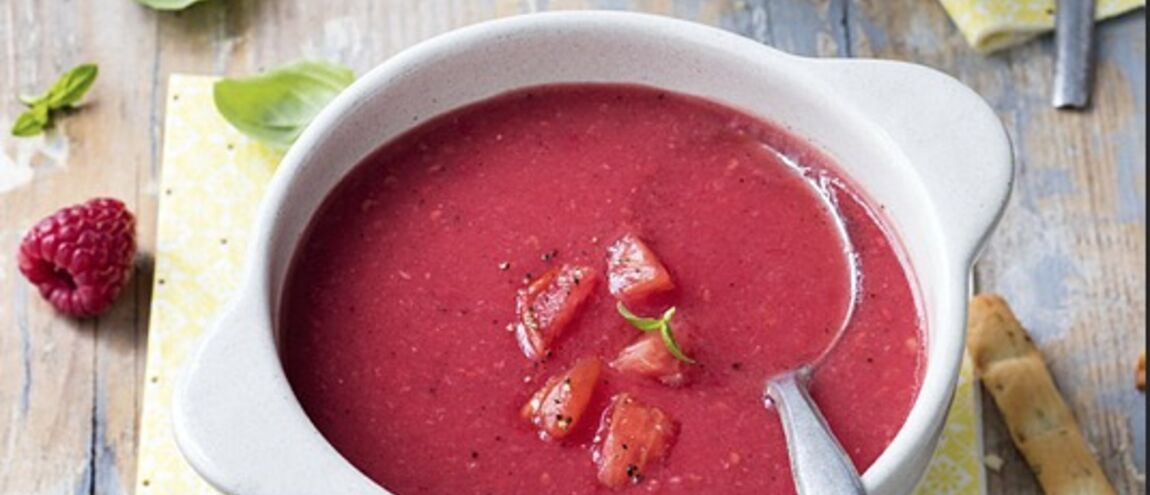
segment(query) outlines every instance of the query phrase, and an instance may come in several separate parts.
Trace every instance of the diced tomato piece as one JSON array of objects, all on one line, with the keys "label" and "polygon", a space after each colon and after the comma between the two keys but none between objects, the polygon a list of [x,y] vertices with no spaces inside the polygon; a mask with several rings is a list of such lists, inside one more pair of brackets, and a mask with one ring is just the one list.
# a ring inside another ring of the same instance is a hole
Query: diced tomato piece
[{"label": "diced tomato piece", "polygon": [[624,235],[608,247],[608,288],[611,293],[625,302],[636,302],[656,293],[668,291],[674,288],[674,284],[667,270],[650,249],[635,235],[629,233]]},{"label": "diced tomato piece", "polygon": [[530,421],[539,429],[542,438],[561,439],[573,431],[584,413],[596,387],[601,370],[600,360],[595,357],[586,357],[577,361],[571,369],[564,373],[550,378],[521,410],[521,416]]},{"label": "diced tomato piece", "polygon": [[[632,373],[656,379],[669,386],[681,386],[685,381],[686,363],[676,358],[666,347],[659,332],[652,331],[643,333],[634,341],[622,350],[609,365],[613,368],[623,373]],[[686,336],[679,326],[675,326],[675,332],[676,340],[686,353]]]},{"label": "diced tomato piece", "polygon": [[671,418],[659,408],[642,404],[626,393],[615,396],[604,414],[597,438],[599,443],[593,453],[598,469],[598,478],[601,484],[610,488],[617,488],[641,482],[646,473],[666,456],[675,438],[675,425]]},{"label": "diced tomato piece", "polygon": [[520,290],[517,299],[517,312],[519,320],[515,325],[518,341],[525,355],[531,359],[541,359],[547,356],[551,345],[569,324],[582,304],[593,292],[594,286],[598,278],[596,273],[591,267],[564,265],[551,269],[532,282],[527,288]]}]

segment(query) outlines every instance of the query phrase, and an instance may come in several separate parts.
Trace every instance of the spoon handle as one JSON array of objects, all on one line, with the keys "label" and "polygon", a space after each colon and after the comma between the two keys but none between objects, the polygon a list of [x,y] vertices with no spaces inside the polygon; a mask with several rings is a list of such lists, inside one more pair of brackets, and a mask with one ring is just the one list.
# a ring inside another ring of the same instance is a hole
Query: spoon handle
[{"label": "spoon handle", "polygon": [[1052,104],[1057,108],[1084,108],[1088,102],[1090,93],[1090,60],[1095,8],[1095,0],[1058,0],[1056,11],[1056,66]]},{"label": "spoon handle", "polygon": [[801,371],[789,373],[769,380],[766,392],[768,402],[773,402],[778,409],[786,437],[793,477],[799,495],[820,495],[833,494],[838,495],[865,494],[860,478],[852,462],[830,431],[824,419],[806,390],[805,373]]}]

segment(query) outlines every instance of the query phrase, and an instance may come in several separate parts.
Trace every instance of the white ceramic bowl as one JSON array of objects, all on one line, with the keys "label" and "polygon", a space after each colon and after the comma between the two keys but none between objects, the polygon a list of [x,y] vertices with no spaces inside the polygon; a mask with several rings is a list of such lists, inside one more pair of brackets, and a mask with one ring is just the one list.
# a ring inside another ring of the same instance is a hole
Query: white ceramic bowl
[{"label": "white ceramic bowl", "polygon": [[937,441],[956,384],[964,343],[968,271],[1004,206],[1012,183],[1012,155],[1006,134],[990,108],[975,93],[948,76],[920,66],[886,61],[809,59],[789,55],[719,29],[661,17],[624,13],[583,12],[528,15],[483,23],[442,35],[406,50],[363,76],[320,115],[288,153],[264,199],[252,242],[245,281],[235,300],[202,342],[173,399],[176,439],[192,466],[222,491],[242,495],[387,494],[349,463],[316,430],[297,401],[281,368],[274,325],[288,264],[305,227],[327,193],[371,150],[432,116],[517,88],[556,82],[634,82],[703,97],[784,125],[828,153],[884,213],[901,239],[919,285],[927,327],[927,365],[922,387],[903,428],[862,478],[869,493],[907,494],[923,473]]}]

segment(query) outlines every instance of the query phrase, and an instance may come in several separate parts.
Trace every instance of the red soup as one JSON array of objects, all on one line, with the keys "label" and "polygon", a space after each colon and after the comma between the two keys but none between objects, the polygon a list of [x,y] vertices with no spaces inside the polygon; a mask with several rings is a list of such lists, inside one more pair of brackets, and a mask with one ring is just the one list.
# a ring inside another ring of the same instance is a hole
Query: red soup
[{"label": "red soup", "polygon": [[[304,409],[319,430],[348,461],[395,494],[578,494],[589,493],[780,494],[793,492],[781,425],[760,401],[766,377],[813,359],[828,345],[851,298],[850,270],[834,215],[843,218],[861,270],[856,309],[845,336],[815,376],[812,394],[860,471],[872,464],[904,422],[920,384],[923,361],[922,328],[908,271],[881,220],[824,158],[801,139],[743,113],[695,98],[639,87],[608,85],[559,85],[517,91],[437,117],[378,150],[357,167],[324,204],[297,251],[283,296],[280,336],[285,371]],[[809,177],[819,177],[838,208],[832,208]],[[773,149],[805,167],[788,166]]]}]

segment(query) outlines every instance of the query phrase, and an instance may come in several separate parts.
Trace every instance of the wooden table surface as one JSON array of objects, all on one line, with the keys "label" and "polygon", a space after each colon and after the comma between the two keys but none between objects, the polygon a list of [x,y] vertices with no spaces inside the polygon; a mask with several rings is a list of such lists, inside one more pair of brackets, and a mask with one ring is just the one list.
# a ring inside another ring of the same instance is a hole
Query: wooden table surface
[{"label": "wooden table surface", "polygon": [[[536,10],[595,7],[656,12],[718,25],[788,51],[807,55],[877,57],[914,61],[944,70],[972,86],[995,107],[1011,134],[1019,166],[1018,184],[1008,213],[976,270],[979,288],[1005,293],[1037,339],[1106,470],[1121,494],[1145,491],[1145,396],[1132,389],[1133,362],[1145,343],[1146,20],[1141,11],[1101,25],[1094,108],[1080,113],[1055,111],[1048,106],[1054,55],[1049,38],[992,56],[979,56],[966,45],[942,9],[933,0],[774,0],[710,1],[606,0],[586,2],[483,0],[211,0],[178,14],[152,12],[129,0],[0,0],[0,148],[8,157],[39,149],[33,182],[0,195],[0,494],[123,494],[133,487],[151,281],[150,254],[154,244],[165,82],[172,72],[243,75],[304,56],[336,59],[362,72],[416,41],[478,20]],[[60,207],[99,195],[120,197],[137,213],[142,254],[136,278],[111,312],[97,320],[75,321],[57,316],[16,271],[14,256],[21,235],[38,219]],[[21,108],[14,96],[43,89],[65,69],[87,60],[99,63],[102,72],[85,108],[64,121],[59,134],[42,142],[15,140],[6,131]],[[1006,460],[1000,472],[990,474],[991,493],[1035,493],[1034,479],[1013,449],[996,412],[987,407],[986,449]]]}]

